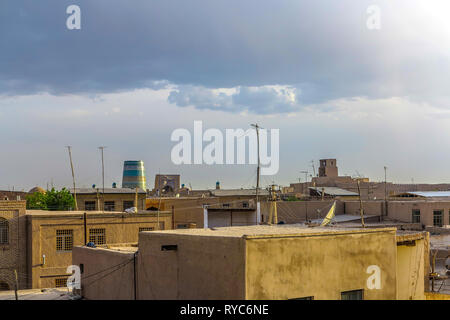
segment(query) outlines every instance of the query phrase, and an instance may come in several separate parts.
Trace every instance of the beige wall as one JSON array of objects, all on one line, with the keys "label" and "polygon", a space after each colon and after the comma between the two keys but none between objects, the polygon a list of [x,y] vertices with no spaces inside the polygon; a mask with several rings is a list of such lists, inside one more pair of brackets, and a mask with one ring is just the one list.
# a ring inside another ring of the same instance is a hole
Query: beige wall
[{"label": "beige wall", "polygon": [[[335,230],[329,233],[309,231],[302,233],[259,236],[212,236],[189,234],[170,232],[140,232],[139,237],[139,249],[136,262],[137,299],[190,299],[194,300],[217,299],[291,299],[312,297],[317,300],[326,299],[339,300],[343,291],[364,289],[364,299],[424,299],[424,280],[426,276],[427,244],[428,238],[422,234],[414,234],[415,246],[403,242],[413,236],[398,237],[394,228],[383,229]],[[75,248],[73,264],[84,264],[84,272],[82,276],[83,295],[89,299],[134,299],[134,269],[130,266],[113,273],[108,280],[100,280],[93,284],[89,284],[93,274],[132,259],[132,253],[125,253],[102,249]],[[377,265],[381,271],[381,289],[369,289],[367,267]],[[164,245],[176,245],[178,250],[162,251]]]},{"label": "beige wall", "polygon": [[[246,262],[247,286],[246,299],[292,299],[313,296],[315,300],[329,299],[340,300],[342,291],[364,289],[364,299],[396,299],[396,254],[395,231],[370,231],[357,233],[325,235],[310,237],[306,236],[272,239],[251,239],[247,241],[247,255]],[[370,265],[376,265],[381,268],[381,290],[368,290],[366,283],[369,276],[366,271]]]},{"label": "beige wall", "polygon": [[[254,197],[245,197],[234,196],[230,197],[213,197],[203,198],[199,197],[171,198],[161,198],[161,208],[167,211],[172,211],[173,206],[174,218],[174,225],[176,229],[178,225],[193,223],[199,228],[204,228],[204,222],[203,205],[208,205],[221,207],[225,203],[229,203],[231,208],[242,208],[242,205],[245,201],[249,203],[250,208],[254,208]],[[233,225],[241,225],[244,223],[252,224],[256,223],[256,219],[255,212],[241,211],[243,212],[233,212]],[[231,220],[230,212],[225,211],[220,217],[218,214],[213,214],[209,220],[209,226],[231,226],[226,222]],[[154,205],[160,200],[156,198],[147,199],[147,203],[150,205]]]},{"label": "beige wall", "polygon": [[[322,201],[277,201],[277,209],[278,221],[282,221],[287,224],[291,224],[304,222],[307,220],[312,220],[325,217],[335,200],[326,200]],[[263,217],[263,221],[268,221],[269,216],[270,202],[263,202],[261,205],[261,213]],[[344,206],[342,201],[336,201],[336,214],[339,215],[344,213]],[[320,213],[316,212],[320,209]]]},{"label": "beige wall", "polygon": [[4,218],[8,221],[9,229],[9,244],[0,244],[0,282],[6,283],[12,291],[15,286],[15,275],[14,270],[17,270],[19,289],[26,288],[28,279],[27,274],[27,267],[26,244],[27,239],[25,215],[26,201],[12,201],[0,200],[0,218]]},{"label": "beige wall", "polygon": [[[138,263],[138,293],[139,299],[193,299],[197,300],[210,299],[244,299],[245,297],[244,240],[240,238],[224,237],[202,237],[182,236],[175,234],[159,234],[150,232],[140,233]],[[161,245],[178,245],[178,251],[161,251]]]},{"label": "beige wall", "polygon": [[87,299],[91,299],[95,298],[99,300],[130,300],[134,299],[134,252],[126,252],[99,248],[73,247],[73,264],[78,266],[83,265],[83,271],[81,275],[82,296]]},{"label": "beige wall", "polygon": [[418,200],[414,201],[388,201],[388,216],[394,219],[407,222],[412,222],[412,209],[419,209],[421,214],[421,223],[427,226],[433,226],[433,210],[443,210],[443,225],[449,225],[450,201],[431,201]]},{"label": "beige wall", "polygon": [[[85,210],[85,201],[96,201],[96,210],[99,211],[103,210],[103,197],[104,195],[104,201],[115,201],[115,211],[122,212],[124,211],[123,202],[126,201],[131,201],[135,202],[135,193],[125,194],[105,194],[103,195],[100,191],[99,195],[95,194],[76,194],[77,200],[78,210],[83,211]],[[138,193],[138,210],[145,210],[145,203],[146,193]]]},{"label": "beige wall", "polygon": [[212,210],[208,210],[208,227],[220,227],[235,226],[239,226],[256,225],[256,211],[252,210],[253,211],[236,211],[222,210],[216,211]]},{"label": "beige wall", "polygon": [[[57,215],[50,213],[47,215],[31,215],[28,222],[31,235],[30,241],[28,249],[28,254],[31,259],[28,272],[31,276],[32,281],[29,287],[36,288],[44,288],[55,287],[55,279],[67,277],[66,270],[68,266],[72,264],[72,252],[58,252],[56,249],[56,231],[69,229],[73,231],[73,246],[79,246],[84,244],[84,226],[82,214],[72,214],[68,213]],[[89,229],[98,228],[104,228],[106,235],[106,244],[138,242],[139,227],[151,227],[156,228],[157,224],[157,218],[155,213],[149,214],[145,214],[141,213],[137,214],[89,213],[87,221],[87,241],[89,241]],[[168,229],[172,228],[170,213],[160,213],[160,222],[164,223],[164,228]],[[43,266],[43,255],[47,258]]]},{"label": "beige wall", "polygon": [[[443,225],[447,225],[450,224],[449,218],[450,206],[450,201],[444,200],[419,200],[415,199],[413,200],[389,200],[388,205],[387,216],[391,219],[411,223],[412,221],[412,209],[418,209],[421,213],[421,223],[428,226],[433,226],[433,210],[443,210]],[[384,201],[380,200],[371,200],[369,201],[363,201],[363,207],[366,214],[371,215],[385,215],[384,208]],[[344,200],[345,213],[354,215],[359,213],[359,201],[352,201]]]},{"label": "beige wall", "polygon": [[424,239],[414,240],[414,245],[397,245],[397,286],[399,289],[397,295],[398,300],[414,300],[418,299],[425,300],[424,289],[425,291],[424,283],[424,277],[425,271],[424,264],[427,254],[424,249],[426,248]]},{"label": "beige wall", "polygon": [[[383,214],[384,214],[385,201],[378,201],[372,200],[374,201],[362,201],[365,216],[366,215],[374,215],[379,216]],[[344,201],[345,214],[355,215],[359,215],[360,213],[360,204],[359,200],[355,201]]]}]

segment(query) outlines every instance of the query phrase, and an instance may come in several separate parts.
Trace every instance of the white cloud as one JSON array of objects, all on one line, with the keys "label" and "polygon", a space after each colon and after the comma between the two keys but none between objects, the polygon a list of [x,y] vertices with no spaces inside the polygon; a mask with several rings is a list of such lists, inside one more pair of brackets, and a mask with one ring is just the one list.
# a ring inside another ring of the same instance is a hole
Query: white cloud
[{"label": "white cloud", "polygon": [[276,114],[293,112],[298,111],[301,107],[298,101],[299,90],[291,86],[273,85],[267,85],[263,86],[250,86],[252,87],[241,86],[230,88],[211,89],[198,86],[178,86],[175,90],[171,91],[167,101],[181,107],[192,106],[199,109],[206,109],[224,111],[245,114],[249,113],[268,114]]}]

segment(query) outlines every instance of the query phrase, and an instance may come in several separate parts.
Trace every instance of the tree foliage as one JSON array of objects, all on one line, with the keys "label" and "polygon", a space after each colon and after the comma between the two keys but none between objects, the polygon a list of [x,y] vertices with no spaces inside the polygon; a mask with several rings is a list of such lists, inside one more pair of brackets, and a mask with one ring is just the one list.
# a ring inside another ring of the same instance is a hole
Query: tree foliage
[{"label": "tree foliage", "polygon": [[72,210],[75,206],[75,202],[73,197],[67,189],[63,188],[59,191],[52,188],[51,190],[47,190],[46,193],[34,192],[36,193],[26,196],[27,205],[26,203],[27,209],[48,210],[59,211],[63,211]]}]

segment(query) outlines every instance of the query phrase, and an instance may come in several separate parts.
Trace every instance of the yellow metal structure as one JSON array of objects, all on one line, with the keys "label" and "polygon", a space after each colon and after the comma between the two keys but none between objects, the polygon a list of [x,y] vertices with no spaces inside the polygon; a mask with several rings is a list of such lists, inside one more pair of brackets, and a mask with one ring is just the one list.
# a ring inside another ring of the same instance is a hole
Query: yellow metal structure
[{"label": "yellow metal structure", "polygon": [[324,226],[329,224],[332,220],[335,215],[336,202],[335,200],[332,206],[324,219],[321,224],[321,226]]}]

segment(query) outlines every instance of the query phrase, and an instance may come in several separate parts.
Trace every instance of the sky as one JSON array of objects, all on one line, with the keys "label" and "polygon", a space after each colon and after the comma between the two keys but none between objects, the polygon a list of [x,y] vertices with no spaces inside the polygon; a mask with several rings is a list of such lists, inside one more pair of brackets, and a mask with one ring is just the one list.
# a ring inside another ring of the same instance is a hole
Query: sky
[{"label": "sky", "polygon": [[[397,183],[449,183],[450,135],[450,4],[447,0],[319,0],[315,1],[291,0],[95,0],[2,0],[0,5],[0,132],[2,139],[0,162],[0,189],[28,190],[34,186],[71,187],[72,180],[66,145],[71,145],[77,184],[86,187],[101,183],[101,162],[99,146],[105,146],[105,185],[121,184],[123,160],[144,160],[148,187],[152,189],[156,173],[179,173],[183,183],[196,189],[213,188],[218,180],[224,188],[255,187],[256,171],[255,165],[174,165],[170,156],[175,143],[170,139],[174,129],[183,128],[193,132],[193,121],[202,120],[204,128],[248,130],[255,121],[265,129],[279,129],[280,168],[276,175],[262,177],[262,185],[273,183],[284,185],[305,180],[303,170],[313,174],[312,161],[317,169],[320,158],[336,158],[340,174],[369,177],[373,181],[385,180],[383,166],[387,166],[388,180]],[[81,29],[69,30],[66,25],[69,5],[78,5],[81,11]],[[374,22],[373,5],[378,11],[378,28],[369,28],[368,22]]]}]

